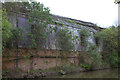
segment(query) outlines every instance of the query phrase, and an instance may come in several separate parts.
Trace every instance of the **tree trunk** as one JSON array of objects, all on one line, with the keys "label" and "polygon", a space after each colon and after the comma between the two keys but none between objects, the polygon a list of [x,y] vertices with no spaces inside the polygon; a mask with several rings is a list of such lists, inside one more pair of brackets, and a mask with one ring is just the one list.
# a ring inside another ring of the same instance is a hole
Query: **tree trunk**
[{"label": "tree trunk", "polygon": [[[19,52],[18,48],[19,50],[18,45],[18,36],[16,36],[16,51],[17,49],[16,53],[17,51],[16,56],[16,68],[18,68],[18,56]],[[17,13],[16,14],[16,28],[18,28],[18,24]]]}]

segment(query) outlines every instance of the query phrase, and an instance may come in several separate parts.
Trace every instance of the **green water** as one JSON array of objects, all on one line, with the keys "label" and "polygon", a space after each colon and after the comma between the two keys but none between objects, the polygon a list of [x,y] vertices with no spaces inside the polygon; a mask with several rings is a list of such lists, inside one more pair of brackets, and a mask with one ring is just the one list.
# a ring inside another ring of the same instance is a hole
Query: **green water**
[{"label": "green water", "polygon": [[102,70],[92,71],[86,72],[72,73],[67,75],[55,76],[49,76],[49,78],[118,78],[118,69],[104,69],[106,70]]}]

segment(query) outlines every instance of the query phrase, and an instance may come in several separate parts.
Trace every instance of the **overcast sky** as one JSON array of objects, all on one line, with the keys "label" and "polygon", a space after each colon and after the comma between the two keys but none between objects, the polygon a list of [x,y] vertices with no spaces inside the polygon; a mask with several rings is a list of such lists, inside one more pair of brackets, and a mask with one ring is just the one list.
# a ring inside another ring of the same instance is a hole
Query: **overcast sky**
[{"label": "overcast sky", "polygon": [[44,4],[45,6],[50,8],[52,14],[58,15],[71,18],[81,20],[83,21],[95,23],[101,26],[102,27],[107,27],[112,25],[116,25],[118,20],[118,5],[114,3],[114,0],[37,0],[40,2]]}]

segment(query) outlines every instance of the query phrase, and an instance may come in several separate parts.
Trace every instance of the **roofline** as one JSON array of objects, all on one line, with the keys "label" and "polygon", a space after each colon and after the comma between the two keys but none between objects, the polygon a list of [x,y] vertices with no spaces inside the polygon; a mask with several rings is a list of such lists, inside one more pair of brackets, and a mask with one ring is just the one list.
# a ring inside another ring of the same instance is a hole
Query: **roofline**
[{"label": "roofline", "polygon": [[[97,28],[101,29],[99,30],[106,29],[101,27],[96,28],[95,24],[90,22],[83,21],[71,18],[61,16],[53,14],[50,14],[50,16],[58,17],[61,18],[73,20],[77,22],[79,24],[86,26],[91,27],[97,30],[99,29]],[[20,12],[13,11],[9,11],[11,12],[23,15],[28,16],[28,14]],[[31,17],[32,17],[32,16],[31,15]]]},{"label": "roofline", "polygon": [[[49,14],[52,16],[61,18],[73,20],[77,22],[77,23],[85,26],[92,27],[95,29],[96,29],[96,25],[93,23],[84,21],[71,18],[67,17],[65,17],[53,14]],[[102,29],[106,29],[107,28],[97,27],[102,30]],[[88,24],[89,24],[89,25],[88,26]]]}]

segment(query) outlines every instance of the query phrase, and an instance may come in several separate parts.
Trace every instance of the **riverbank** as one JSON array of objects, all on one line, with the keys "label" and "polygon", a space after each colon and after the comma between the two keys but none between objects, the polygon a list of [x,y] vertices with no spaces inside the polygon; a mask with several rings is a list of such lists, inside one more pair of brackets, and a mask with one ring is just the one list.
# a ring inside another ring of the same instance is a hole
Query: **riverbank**
[{"label": "riverbank", "polygon": [[19,69],[17,69],[9,71],[4,75],[3,74],[3,79],[4,77],[7,78],[41,78],[53,76],[57,76],[70,74],[79,73],[88,72],[100,70],[111,69],[116,68],[120,68],[118,67],[112,67],[112,68],[108,66],[104,67],[101,67],[88,70],[84,68],[83,68],[80,66],[74,66],[70,65],[72,66],[59,66],[56,68],[52,68],[44,70],[39,70],[41,69],[37,70],[33,70],[26,72],[24,72]]}]

